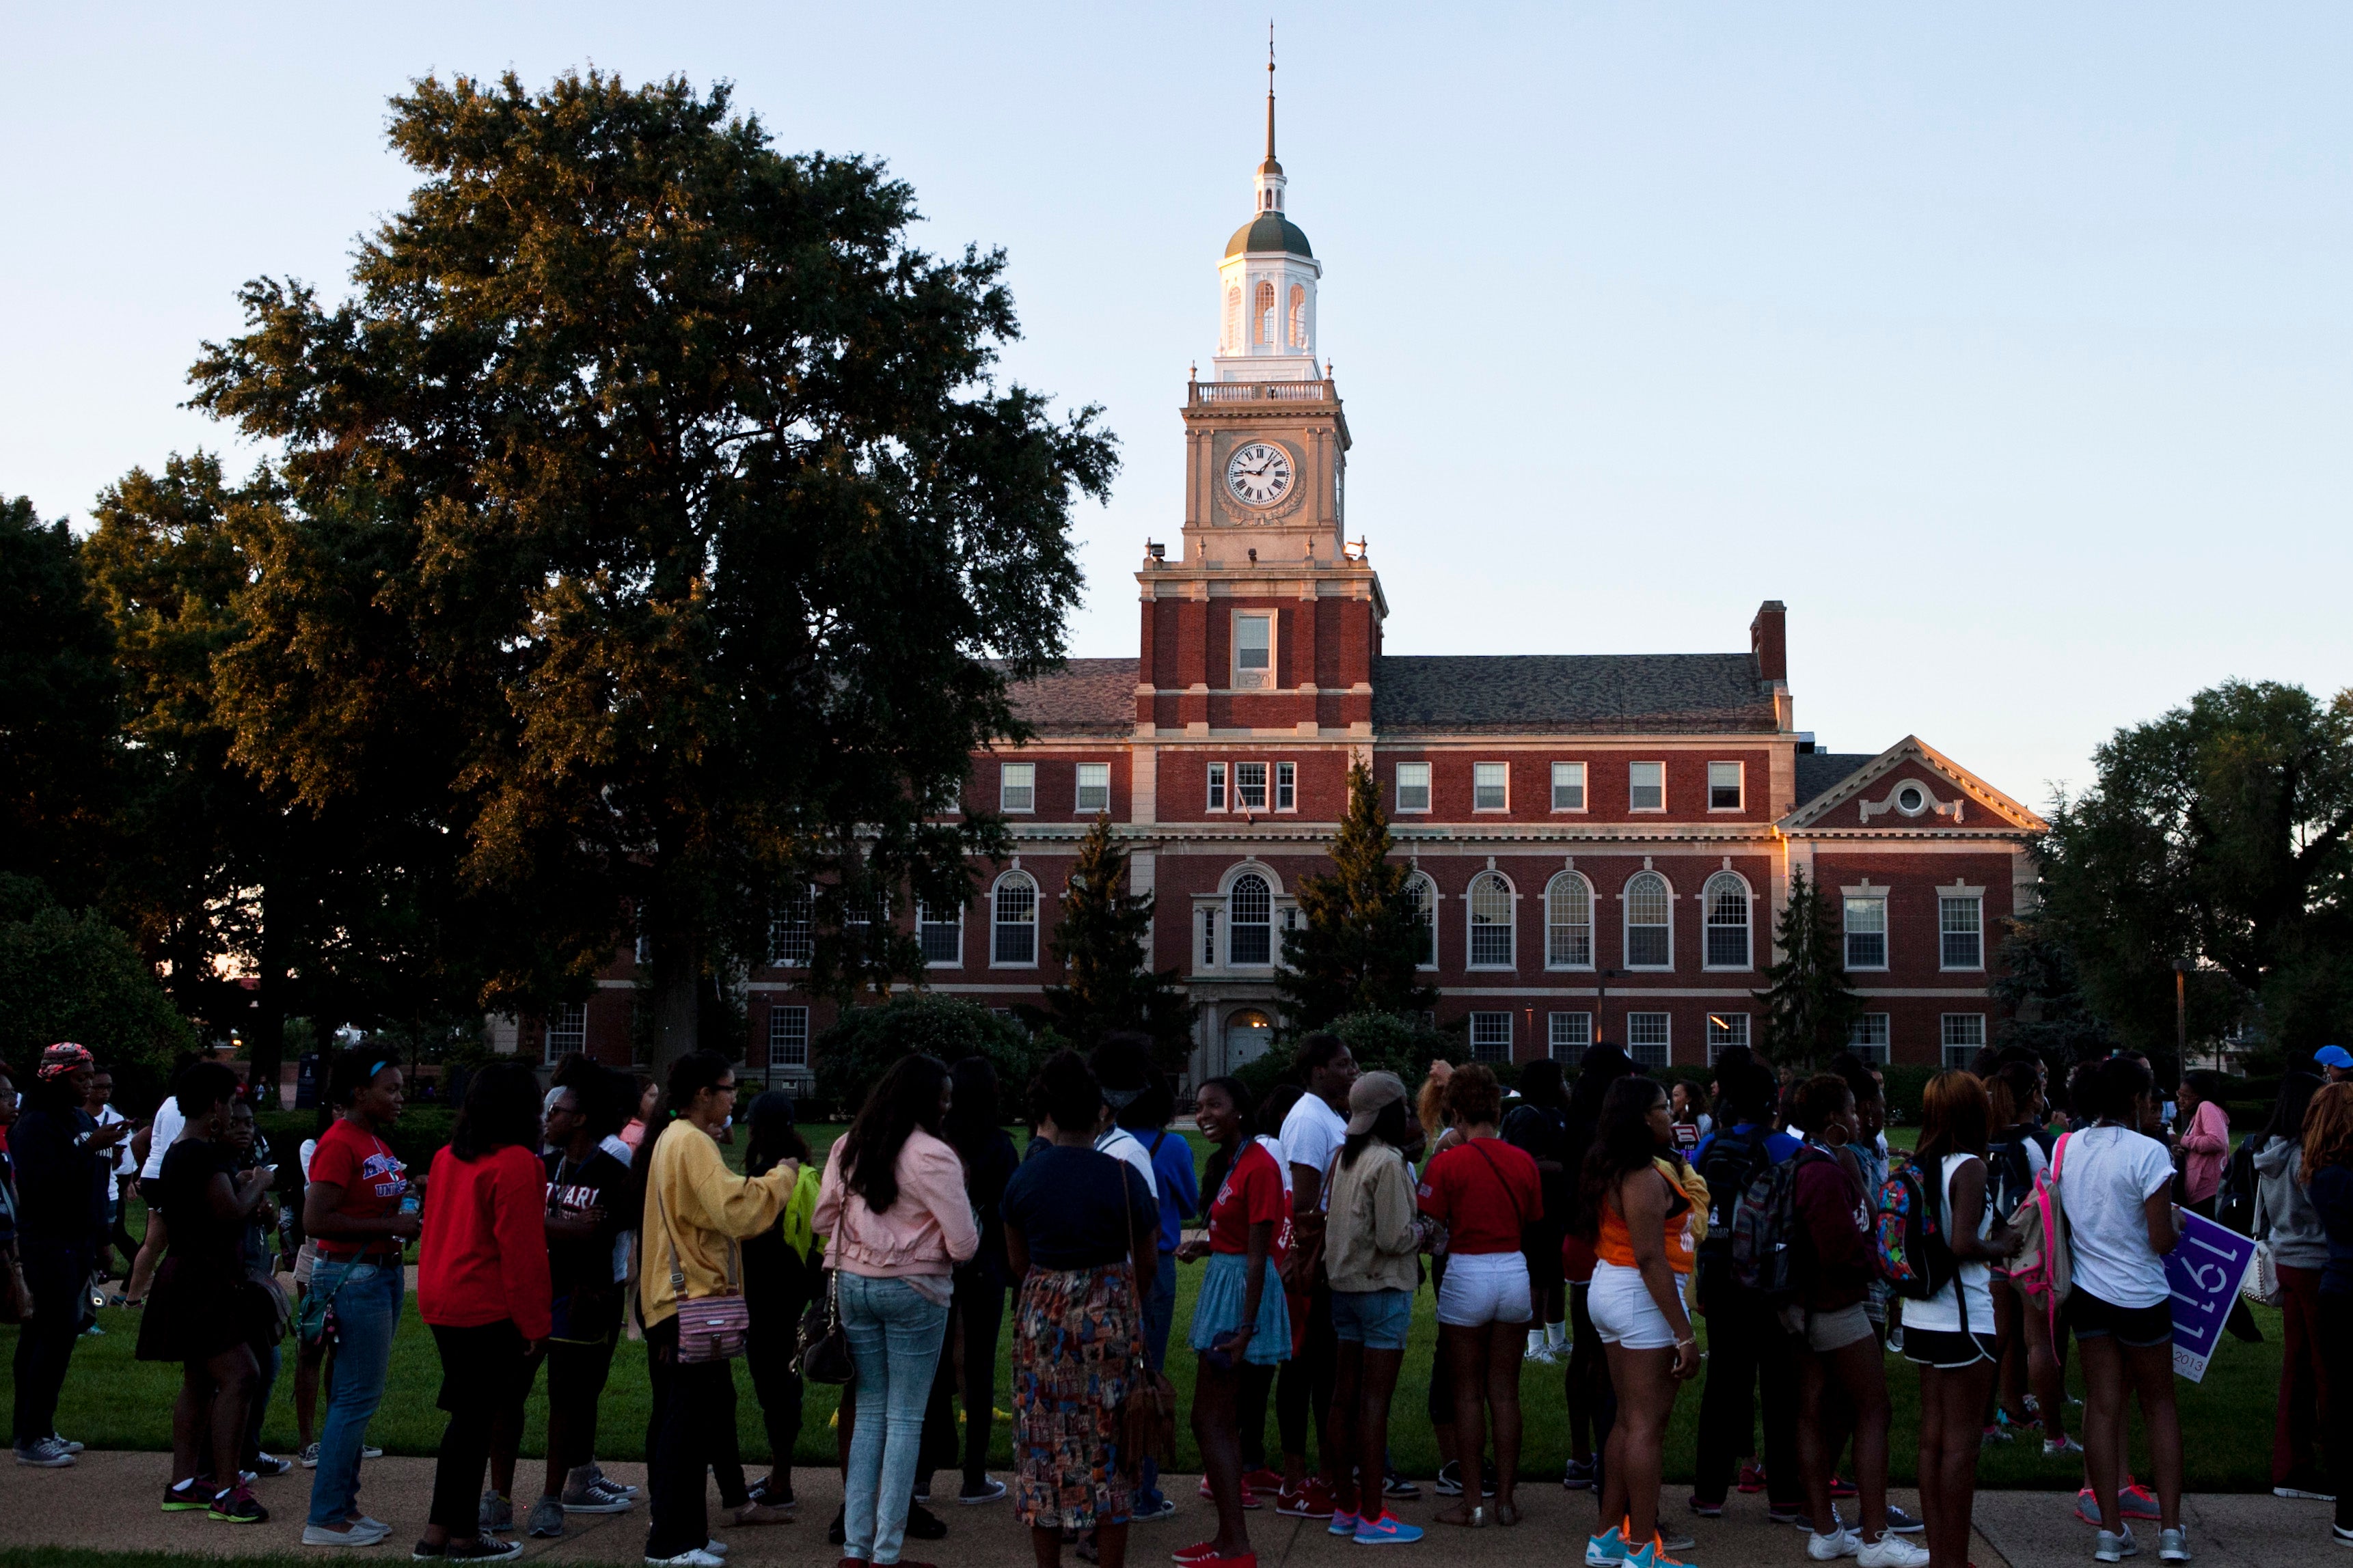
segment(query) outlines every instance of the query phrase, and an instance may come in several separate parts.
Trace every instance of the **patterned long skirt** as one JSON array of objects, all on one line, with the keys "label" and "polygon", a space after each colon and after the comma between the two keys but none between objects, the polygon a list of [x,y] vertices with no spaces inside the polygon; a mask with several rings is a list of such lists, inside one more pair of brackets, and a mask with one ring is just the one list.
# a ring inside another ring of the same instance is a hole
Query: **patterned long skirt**
[{"label": "patterned long skirt", "polygon": [[1118,1410],[1145,1356],[1141,1312],[1130,1263],[1092,1268],[1031,1271],[1021,1286],[1016,1308],[1012,1384],[1017,1465],[1016,1505],[1021,1521],[1032,1527],[1084,1530],[1129,1520],[1129,1484],[1120,1463]]}]

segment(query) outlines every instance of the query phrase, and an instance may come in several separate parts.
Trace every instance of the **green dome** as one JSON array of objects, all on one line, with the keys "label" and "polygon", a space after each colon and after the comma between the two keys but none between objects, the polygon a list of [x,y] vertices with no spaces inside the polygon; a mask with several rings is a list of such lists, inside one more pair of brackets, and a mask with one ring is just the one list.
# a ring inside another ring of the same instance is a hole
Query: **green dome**
[{"label": "green dome", "polygon": [[1253,220],[1235,231],[1224,253],[1228,258],[1249,252],[1280,252],[1312,258],[1313,255],[1305,234],[1279,212],[1271,210],[1260,213]]}]

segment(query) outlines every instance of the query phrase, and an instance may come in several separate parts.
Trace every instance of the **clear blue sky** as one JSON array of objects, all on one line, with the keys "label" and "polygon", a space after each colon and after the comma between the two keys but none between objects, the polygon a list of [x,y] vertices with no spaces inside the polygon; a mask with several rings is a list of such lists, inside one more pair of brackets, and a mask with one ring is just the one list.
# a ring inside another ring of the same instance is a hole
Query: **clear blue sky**
[{"label": "clear blue sky", "polygon": [[[1350,507],[1389,592],[1391,652],[1690,651],[1737,648],[1758,600],[1786,599],[1799,722],[1838,750],[1873,751],[1912,731],[2032,805],[2088,774],[2092,745],[2226,676],[2353,684],[2353,9],[2139,5],[1812,6],[1283,7],[1281,143],[1291,207],[1326,266],[1320,321],[1356,435]],[[731,81],[782,147],[875,154],[918,190],[925,246],[1003,245],[1026,330],[1008,369],[1069,402],[1101,402],[1126,455],[1113,502],[1079,514],[1090,584],[1072,652],[1132,653],[1135,558],[1177,526],[1182,379],[1214,347],[1216,260],[1249,206],[1261,125],[1265,8],[791,5],[41,6],[8,0],[1,44],[0,490],[78,519],[104,482],[227,434],[178,405],[198,340],[234,330],[237,284],[265,271],[339,285],[353,237],[399,205],[411,178],[383,144],[384,99],[426,71],[549,75],[568,65]]]}]

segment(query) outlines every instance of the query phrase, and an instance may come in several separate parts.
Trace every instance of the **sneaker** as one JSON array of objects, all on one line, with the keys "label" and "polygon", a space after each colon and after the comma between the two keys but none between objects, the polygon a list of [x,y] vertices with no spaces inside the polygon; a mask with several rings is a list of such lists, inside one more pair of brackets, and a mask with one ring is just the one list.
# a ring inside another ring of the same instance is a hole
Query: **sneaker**
[{"label": "sneaker", "polygon": [[1189,1568],[1193,1565],[1218,1560],[1215,1541],[1203,1541],[1179,1548],[1171,1553],[1171,1561]]},{"label": "sneaker", "polygon": [[364,1443],[360,1450],[360,1458],[364,1460],[375,1460],[384,1457],[385,1450],[380,1447]]},{"label": "sneaker", "polygon": [[306,1445],[301,1448],[299,1458],[300,1465],[306,1469],[316,1469],[320,1461],[321,1445],[315,1441]]},{"label": "sneaker", "polygon": [[1347,1511],[1335,1507],[1327,1528],[1327,1533],[1336,1536],[1352,1536],[1356,1533],[1360,1516],[1352,1511]]},{"label": "sneaker", "polygon": [[206,1510],[208,1519],[233,1523],[257,1524],[268,1521],[269,1514],[244,1483],[219,1491],[213,1497]]},{"label": "sneaker", "polygon": [[1565,1489],[1575,1490],[1592,1489],[1597,1478],[1598,1468],[1596,1462],[1590,1459],[1580,1461],[1573,1458],[1566,1462],[1562,1482]]},{"label": "sneaker", "polygon": [[[621,1503],[626,1506],[633,1506],[638,1500],[639,1493],[637,1488],[621,1486],[597,1478],[587,1484],[587,1491],[602,1501]],[[787,1498],[778,1506],[789,1506],[791,1500]]]},{"label": "sneaker", "polygon": [[308,1546],[340,1547],[367,1547],[381,1543],[389,1535],[389,1526],[370,1521],[376,1528],[355,1522],[348,1531],[338,1531],[328,1527],[306,1523],[301,1535],[301,1543]]},{"label": "sneaker", "polygon": [[1806,1554],[1810,1561],[1828,1563],[1845,1557],[1857,1555],[1862,1548],[1858,1535],[1841,1526],[1829,1535],[1809,1531]]},{"label": "sneaker", "polygon": [[165,1512],[196,1511],[207,1509],[210,1503],[210,1490],[195,1479],[168,1485],[161,1509]]},{"label": "sneaker", "polygon": [[72,1454],[57,1439],[52,1437],[35,1440],[29,1443],[18,1443],[14,1446],[15,1461],[21,1466],[53,1468],[71,1467],[76,1462]]},{"label": "sneaker", "polygon": [[2045,1438],[2042,1445],[2042,1455],[2047,1458],[2081,1458],[2085,1452],[2081,1443],[2073,1436],[2063,1436],[2057,1439]]},{"label": "sneaker", "polygon": [[523,1550],[520,1542],[503,1542],[489,1536],[479,1535],[468,1540],[453,1539],[437,1549],[420,1539],[412,1549],[412,1559],[464,1563],[485,1563],[505,1561],[520,1555]]},{"label": "sneaker", "polygon": [[590,1483],[575,1487],[569,1485],[555,1501],[561,1510],[567,1513],[612,1514],[626,1511],[634,1506],[633,1500],[604,1490]]},{"label": "sneaker", "polygon": [[1589,1536],[1585,1551],[1585,1563],[1591,1568],[1608,1568],[1625,1562],[1628,1555],[1621,1527],[1613,1525],[1604,1533]]},{"label": "sneaker", "polygon": [[58,1445],[69,1454],[78,1455],[85,1451],[86,1446],[82,1441],[65,1438],[53,1431],[49,1436],[49,1439]]},{"label": "sneaker", "polygon": [[1498,1486],[1498,1476],[1493,1462],[1482,1459],[1482,1497],[1491,1499],[1497,1495]]},{"label": "sneaker", "polygon": [[529,1536],[544,1539],[560,1538],[565,1532],[565,1508],[559,1498],[543,1495],[533,1504],[528,1516],[526,1530]]},{"label": "sneaker", "polygon": [[928,1510],[918,1504],[910,1504],[904,1533],[908,1539],[936,1540],[944,1538],[948,1532],[946,1525]]},{"label": "sneaker", "polygon": [[2273,1489],[2273,1496],[2283,1499],[2334,1502],[2335,1493],[2318,1489],[2325,1484],[2303,1478],[2291,1477],[2288,1481]]},{"label": "sneaker", "polygon": [[272,1478],[285,1475],[294,1468],[293,1461],[262,1451],[258,1451],[251,1461],[252,1472],[259,1477]]},{"label": "sneaker", "polygon": [[1629,1568],[1696,1568],[1696,1565],[1676,1558],[1663,1543],[1655,1538],[1634,1552],[1628,1552],[1624,1560]]},{"label": "sneaker", "polygon": [[1330,1492],[1319,1479],[1311,1479],[1300,1490],[1279,1493],[1276,1503],[1276,1513],[1287,1517],[1315,1519],[1329,1519],[1335,1510],[1335,1501]]},{"label": "sneaker", "polygon": [[1713,1502],[1704,1501],[1696,1494],[1692,1494],[1687,1500],[1687,1505],[1693,1513],[1704,1518],[1720,1518],[1724,1511],[1724,1503],[1720,1501]]},{"label": "sneaker", "polygon": [[1434,1484],[1436,1496],[1452,1498],[1462,1496],[1463,1489],[1461,1480],[1459,1461],[1449,1461],[1441,1466]]},{"label": "sneaker", "polygon": [[731,1549],[729,1544],[715,1537],[711,1537],[706,1540],[703,1549],[708,1553],[723,1558]]},{"label": "sneaker", "polygon": [[[1795,1512],[1786,1521],[1810,1534],[1814,1534],[1812,1519],[1807,1514],[1802,1512]],[[1843,1531],[1846,1527],[1834,1504],[1831,1521],[1834,1531]]]},{"label": "sneaker", "polygon": [[723,1568],[723,1559],[698,1548],[668,1558],[645,1557],[644,1563],[664,1568]]},{"label": "sneaker", "polygon": [[2353,1529],[2332,1523],[2332,1539],[2337,1545],[2353,1547]]},{"label": "sneaker", "polygon": [[478,1530],[484,1534],[494,1532],[512,1532],[514,1527],[512,1500],[493,1490],[486,1490],[481,1497],[478,1510]]},{"label": "sneaker", "polygon": [[2126,1519],[2161,1520],[2161,1510],[2151,1489],[2134,1481],[2128,1475],[2119,1495],[2120,1510]]},{"label": "sneaker", "polygon": [[1256,1491],[1270,1494],[1279,1493],[1283,1488],[1283,1478],[1278,1473],[1261,1466],[1246,1471],[1241,1479],[1245,1485]]},{"label": "sneaker", "polygon": [[1355,1542],[1367,1545],[1412,1543],[1421,1540],[1425,1531],[1420,1528],[1408,1524],[1385,1509],[1377,1517],[1360,1518],[1354,1534]]},{"label": "sneaker", "polygon": [[1921,1547],[1904,1540],[1891,1529],[1876,1542],[1862,1543],[1858,1554],[1858,1568],[1925,1568],[1930,1561],[1930,1553]]},{"label": "sneaker", "polygon": [[2119,1533],[2112,1533],[2103,1529],[2097,1532],[2094,1555],[2096,1561],[2111,1563],[2117,1563],[2123,1558],[2137,1555],[2139,1550],[2128,1525]]},{"label": "sneaker", "polygon": [[1661,1542],[1664,1550],[1670,1553],[1678,1553],[1694,1549],[1696,1543],[1694,1538],[1683,1535],[1668,1537],[1662,1536]]},{"label": "sneaker", "polygon": [[1834,1499],[1851,1499],[1859,1495],[1853,1483],[1833,1473],[1830,1485],[1831,1495]]},{"label": "sneaker", "polygon": [[[1130,1524],[1145,1523],[1173,1518],[1179,1509],[1173,1500],[1162,1495],[1145,1503],[1131,1506]],[[993,1496],[1003,1497],[1006,1490],[1003,1483],[992,1480],[989,1484],[997,1489]],[[990,1497],[959,1498],[962,1502],[974,1503],[990,1500]]]},{"label": "sneaker", "polygon": [[1385,1477],[1383,1493],[1385,1498],[1411,1500],[1419,1499],[1421,1489],[1418,1483],[1391,1470]]},{"label": "sneaker", "polygon": [[1797,1504],[1777,1504],[1768,1502],[1767,1517],[1768,1522],[1778,1524],[1795,1524],[1810,1528],[1810,1521],[1804,1513],[1801,1506]]},{"label": "sneaker", "polygon": [[2005,1426],[1998,1423],[1983,1426],[1981,1433],[1981,1447],[1990,1447],[1999,1443],[2008,1443],[2013,1441],[2013,1434]]},{"label": "sneaker", "polygon": [[1753,1494],[1763,1490],[1767,1483],[1766,1470],[1760,1466],[1745,1463],[1738,1471],[1737,1489],[1741,1493]]},{"label": "sneaker", "polygon": [[[960,1489],[957,1500],[962,1505],[976,1505],[1000,1500],[1008,1493],[1005,1483],[993,1478],[984,1477],[976,1489],[967,1486]],[[1164,1517],[1175,1511],[1174,1504],[1164,1498],[1162,1501],[1167,1505],[1163,1511],[1153,1513],[1149,1517]],[[1132,1515],[1132,1520],[1147,1517],[1140,1513]]]},{"label": "sneaker", "polygon": [[[1240,1505],[1246,1510],[1254,1510],[1262,1508],[1263,1504],[1251,1482],[1245,1477],[1240,1487]],[[1197,1494],[1202,1500],[1214,1502],[1214,1494],[1205,1475],[1197,1487]]]},{"label": "sneaker", "polygon": [[1885,1508],[1888,1533],[1901,1535],[1917,1534],[1925,1531],[1925,1521],[1889,1502]]},{"label": "sneaker", "polygon": [[2188,1563],[2191,1555],[2187,1543],[2186,1530],[2178,1527],[2160,1530],[2159,1559],[2162,1563]]}]

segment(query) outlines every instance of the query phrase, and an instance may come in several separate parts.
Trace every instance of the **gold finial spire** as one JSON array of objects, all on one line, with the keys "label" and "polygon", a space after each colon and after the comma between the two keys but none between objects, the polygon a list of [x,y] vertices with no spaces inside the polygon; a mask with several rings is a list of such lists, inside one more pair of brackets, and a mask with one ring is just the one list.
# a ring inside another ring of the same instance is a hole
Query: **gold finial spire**
[{"label": "gold finial spire", "polygon": [[1269,89],[1267,111],[1267,147],[1266,157],[1269,163],[1276,162],[1274,71],[1275,73],[1274,21],[1270,18],[1269,68]]}]

